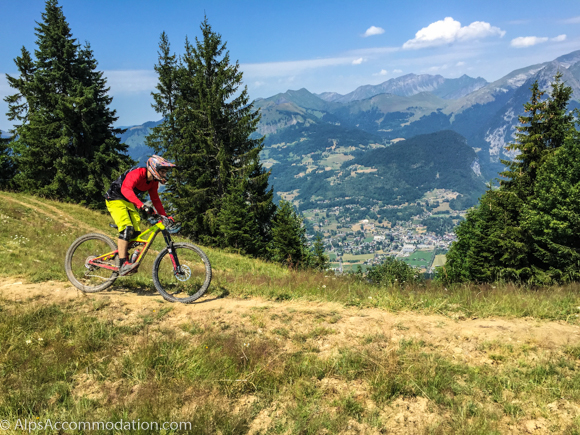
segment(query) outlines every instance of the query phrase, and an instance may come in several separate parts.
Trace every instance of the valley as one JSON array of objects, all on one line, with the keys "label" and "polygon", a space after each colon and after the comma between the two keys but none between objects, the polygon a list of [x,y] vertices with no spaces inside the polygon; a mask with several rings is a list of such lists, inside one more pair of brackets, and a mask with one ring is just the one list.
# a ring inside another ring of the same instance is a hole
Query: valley
[{"label": "valley", "polygon": [[[314,94],[305,89],[292,90],[253,102],[262,115],[253,138],[264,137],[261,164],[272,172],[269,180],[277,198],[291,201],[304,216],[309,239],[319,232],[323,234],[326,249],[336,269],[349,270],[355,267],[365,267],[387,255],[396,255],[411,262],[416,255],[430,258],[417,264],[427,273],[453,240],[453,229],[504,168],[502,160],[511,160],[517,156],[504,147],[514,140],[515,131],[530,95],[529,88],[536,80],[541,90],[548,91],[556,73],[561,71],[563,80],[573,91],[569,109],[580,108],[580,51],[575,51],[550,61],[518,69],[491,83],[466,76],[448,80],[440,76],[408,74],[377,85],[364,85],[345,95],[329,92]],[[144,138],[159,121],[129,128],[121,139],[130,146],[130,155],[139,162],[149,150],[144,144]]]},{"label": "valley", "polygon": [[331,268],[337,272],[355,271],[360,267],[363,271],[371,265],[381,263],[386,256],[394,256],[419,269],[430,276],[434,271],[434,267],[443,265],[445,260],[444,254],[456,237],[452,230],[463,218],[466,211],[454,211],[449,208],[449,201],[456,197],[458,193],[442,189],[434,189],[422,198],[421,206],[405,204],[382,209],[390,211],[390,221],[381,217],[376,213],[381,213],[381,208],[377,206],[369,208],[351,204],[329,208],[321,201],[320,208],[309,209],[303,212],[309,238],[313,241],[313,234],[319,233],[323,235],[325,251],[329,256]]}]

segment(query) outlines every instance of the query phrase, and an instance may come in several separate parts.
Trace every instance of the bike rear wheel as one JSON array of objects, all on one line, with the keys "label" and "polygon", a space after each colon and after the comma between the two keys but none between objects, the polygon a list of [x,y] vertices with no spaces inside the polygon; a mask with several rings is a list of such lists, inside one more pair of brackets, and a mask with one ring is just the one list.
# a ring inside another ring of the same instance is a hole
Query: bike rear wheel
[{"label": "bike rear wheel", "polygon": [[174,243],[173,248],[181,269],[180,275],[175,273],[173,261],[167,247],[161,251],[154,262],[153,271],[153,281],[158,292],[168,301],[173,302],[190,303],[201,297],[206,291],[210,284],[212,276],[211,266],[209,260],[206,255],[201,249],[194,245],[186,243]]},{"label": "bike rear wheel", "polygon": [[[89,264],[90,260],[115,251],[117,248],[116,244],[106,235],[95,233],[91,233],[80,237],[72,243],[67,252],[65,259],[65,271],[70,282],[81,291],[89,293],[101,291],[109,287],[116,279],[118,275],[117,271],[99,267]],[[117,254],[101,261],[101,264],[109,266],[119,266],[119,259]]]}]

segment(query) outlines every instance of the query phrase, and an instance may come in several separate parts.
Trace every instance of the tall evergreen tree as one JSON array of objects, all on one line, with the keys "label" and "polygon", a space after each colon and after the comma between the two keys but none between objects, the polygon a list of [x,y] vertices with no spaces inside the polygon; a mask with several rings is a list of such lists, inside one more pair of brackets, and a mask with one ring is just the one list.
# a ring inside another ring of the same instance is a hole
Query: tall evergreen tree
[{"label": "tall evergreen tree", "polygon": [[244,185],[244,181],[241,179],[239,183],[231,183],[229,189],[222,202],[222,206],[217,216],[218,236],[218,245],[224,248],[232,248],[243,254],[258,256],[262,248],[258,234],[258,225],[251,212],[249,202],[246,194],[247,190]]},{"label": "tall evergreen tree", "polygon": [[97,71],[97,63],[88,43],[82,48],[72,36],[70,28],[56,0],[46,0],[46,7],[36,31],[38,48],[35,52],[35,61],[24,47],[15,61],[20,77],[7,76],[10,86],[18,92],[6,98],[9,106],[8,119],[19,122],[12,133],[16,139],[12,145],[18,170],[13,182],[27,192],[79,203],[98,208],[104,207],[103,194],[112,178],[133,162],[126,154],[127,148],[117,136],[123,131],[112,127],[117,118],[114,110],[108,109],[111,101],[102,72]]},{"label": "tall evergreen tree", "polygon": [[[454,281],[470,280],[487,282],[502,279],[541,283],[545,283],[552,279],[561,280],[563,276],[574,276],[570,269],[579,268],[574,264],[572,252],[575,242],[568,238],[566,242],[562,242],[562,235],[549,227],[562,224],[562,213],[568,213],[574,209],[563,205],[558,201],[565,201],[564,190],[555,188],[557,184],[549,172],[561,174],[563,182],[572,190],[574,183],[569,174],[570,164],[564,170],[562,157],[557,160],[555,156],[574,156],[573,148],[569,146],[565,152],[559,153],[560,148],[575,135],[576,116],[566,108],[573,90],[560,81],[561,75],[557,74],[553,83],[551,93],[547,99],[543,99],[544,94],[536,82],[531,86],[532,97],[525,105],[526,114],[519,118],[521,125],[517,127],[516,142],[510,145],[509,149],[519,151],[517,157],[512,162],[502,161],[508,168],[501,174],[500,187],[497,191],[490,190],[483,195],[477,208],[471,211],[457,229],[458,241],[452,245],[444,271],[448,279]],[[545,203],[552,204],[553,209],[546,209]]]},{"label": "tall evergreen tree", "polygon": [[321,271],[328,269],[329,265],[329,257],[325,254],[324,249],[323,239],[321,233],[316,233],[315,239],[310,260],[310,266],[315,269]]},{"label": "tall evergreen tree", "polygon": [[155,150],[176,163],[178,167],[167,184],[166,196],[176,208],[179,217],[184,223],[184,231],[204,243],[220,245],[231,240],[226,224],[235,220],[219,217],[225,200],[234,190],[230,184],[239,183],[244,186],[243,199],[248,206],[247,211],[249,218],[255,222],[257,230],[254,236],[257,240],[256,247],[251,249],[255,256],[264,253],[270,237],[270,224],[275,208],[273,201],[273,190],[268,187],[269,172],[265,171],[259,160],[259,153],[263,147],[263,138],[253,138],[260,116],[251,103],[246,88],[241,89],[242,77],[238,62],[231,64],[229,53],[219,34],[213,32],[206,18],[201,25],[202,39],[195,38],[195,45],[186,40],[184,53],[179,60],[171,53],[167,35],[161,34],[159,61],[156,67],[159,79],[153,107],[164,116],[164,121],[152,133],[147,141]]},{"label": "tall evergreen tree", "polygon": [[153,131],[147,136],[145,141],[146,145],[154,149],[159,152],[170,150],[181,136],[175,119],[176,115],[177,99],[179,95],[179,86],[178,77],[180,71],[177,56],[171,52],[171,48],[167,35],[164,31],[160,38],[158,57],[158,63],[153,67],[158,76],[158,82],[156,86],[157,92],[153,92],[154,103],[152,105],[155,111],[163,116],[162,122],[151,130]]},{"label": "tall evergreen tree", "polygon": [[534,260],[533,269],[538,282],[567,282],[580,280],[580,134],[573,130],[563,141],[561,146],[552,153],[538,171],[534,197],[523,211],[522,226],[529,231],[533,238],[532,252]]},{"label": "tall evergreen tree", "polygon": [[540,90],[537,81],[531,86],[532,95],[530,101],[524,105],[526,114],[519,117],[520,124],[517,128],[516,141],[508,146],[508,150],[517,151],[518,155],[511,161],[501,160],[508,169],[501,174],[504,178],[501,182],[503,188],[515,192],[519,195],[528,197],[533,195],[538,169],[554,151],[561,146],[574,127],[574,115],[566,110],[573,90],[561,81],[562,73],[557,73],[551,86],[552,90],[548,99],[543,99],[545,92]]},{"label": "tall evergreen tree", "polygon": [[306,239],[306,232],[302,219],[290,202],[281,200],[274,215],[272,223],[272,239],[269,246],[269,255],[272,260],[286,265],[290,267],[308,267],[310,264],[310,257]]}]

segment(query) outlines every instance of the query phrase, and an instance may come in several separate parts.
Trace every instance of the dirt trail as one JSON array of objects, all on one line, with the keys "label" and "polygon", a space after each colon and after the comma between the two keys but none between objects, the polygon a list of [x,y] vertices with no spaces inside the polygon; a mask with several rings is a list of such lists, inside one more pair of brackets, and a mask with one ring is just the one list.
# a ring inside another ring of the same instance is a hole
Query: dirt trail
[{"label": "dirt trail", "polygon": [[[490,343],[510,344],[515,348],[526,345],[533,349],[533,354],[560,353],[565,346],[580,344],[580,327],[562,322],[499,318],[452,319],[439,315],[424,315],[410,312],[392,313],[380,309],[347,307],[336,303],[305,301],[289,301],[277,302],[260,299],[217,298],[210,294],[189,305],[167,303],[158,293],[129,290],[119,285],[100,293],[84,294],[69,284],[61,282],[48,282],[35,284],[10,278],[0,282],[0,298],[28,304],[62,303],[87,297],[91,306],[107,307],[93,312],[96,316],[104,316],[114,324],[132,324],[141,322],[144,315],[159,313],[170,308],[160,319],[159,328],[173,328],[184,334],[180,327],[185,324],[209,325],[234,330],[249,329],[260,335],[278,340],[286,352],[294,352],[297,343],[290,338],[305,333],[321,357],[334,355],[343,347],[360,348],[374,338],[381,351],[396,350],[403,340],[415,340],[459,363],[478,366],[498,364],[481,344]],[[426,428],[449,416],[440,415],[430,405],[428,397],[397,398],[392,404],[381,409],[381,419],[392,434],[425,434]],[[550,419],[527,416],[516,422],[502,419],[502,433],[519,434],[550,434],[551,424],[557,421],[562,429],[566,427],[580,414],[580,407],[564,399],[547,405]],[[359,380],[347,381],[324,377],[316,386],[331,398],[341,392],[352,392],[365,400],[369,397],[368,386]],[[266,433],[285,405],[275,401],[270,407],[263,409],[252,423],[249,434]],[[377,430],[352,420],[342,434],[379,434]],[[96,388],[93,379],[79,379],[78,392],[102,394],[102,387]],[[248,406],[257,398],[251,395],[240,398],[240,407]]]},{"label": "dirt trail", "polygon": [[[578,345],[580,341],[580,327],[560,321],[541,321],[536,319],[480,318],[456,320],[440,315],[426,315],[408,312],[392,313],[379,309],[346,307],[338,303],[303,301],[274,302],[256,298],[249,299],[223,298],[207,295],[190,305],[166,303],[159,294],[152,292],[140,293],[115,285],[102,293],[84,294],[68,283],[50,282],[35,284],[9,279],[0,284],[0,297],[23,302],[32,298],[35,302],[56,303],[76,298],[92,298],[119,304],[124,308],[127,318],[144,310],[171,307],[171,311],[164,319],[163,326],[176,326],[189,321],[204,321],[210,318],[214,321],[242,325],[248,323],[248,313],[253,313],[253,323],[259,327],[263,323],[261,334],[282,326],[295,333],[301,333],[323,324],[332,327],[335,333],[320,338],[321,351],[377,334],[384,334],[393,342],[403,339],[416,339],[448,351],[456,357],[474,363],[484,355],[476,350],[478,343],[497,341],[504,344],[526,343],[551,350],[568,345]],[[288,316],[288,312],[295,319],[291,322],[284,322],[276,318]],[[312,321],[295,321],[300,319]]]}]

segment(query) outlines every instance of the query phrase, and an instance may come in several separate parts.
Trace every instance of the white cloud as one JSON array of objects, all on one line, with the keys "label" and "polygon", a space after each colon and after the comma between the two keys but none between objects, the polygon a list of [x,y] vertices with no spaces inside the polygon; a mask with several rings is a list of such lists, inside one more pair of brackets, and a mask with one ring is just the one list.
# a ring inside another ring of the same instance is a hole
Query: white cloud
[{"label": "white cloud", "polygon": [[295,82],[296,76],[293,75],[291,76],[278,79],[278,83],[281,84],[291,84]]},{"label": "white cloud", "polygon": [[372,48],[368,48],[349,50],[344,54],[355,56],[363,56],[367,57],[374,56],[381,56],[383,55],[401,51],[401,47],[376,47]]},{"label": "white cloud", "polygon": [[356,59],[352,61],[353,66],[354,65],[358,65],[363,64],[361,63],[365,60],[362,57],[357,59]]},{"label": "white cloud", "polygon": [[363,37],[367,37],[377,35],[383,34],[385,31],[383,28],[379,27],[371,26],[371,27],[367,29],[363,36]]},{"label": "white cloud", "polygon": [[445,65],[438,66],[434,66],[429,68],[428,71],[433,72],[441,71],[442,70],[446,70],[448,67],[449,66],[445,64]]},{"label": "white cloud", "polygon": [[384,69],[380,69],[382,70],[378,73],[373,73],[373,76],[386,76],[388,73],[388,71]]},{"label": "white cloud", "polygon": [[417,32],[414,39],[409,40],[403,44],[403,49],[419,49],[429,47],[438,46],[454,42],[487,37],[496,35],[502,37],[505,35],[505,31],[493,26],[486,22],[478,21],[474,22],[467,26],[462,27],[460,22],[455,20],[451,16],[433,23]]},{"label": "white cloud", "polygon": [[580,24],[580,16],[576,16],[568,19],[562,20],[562,23],[567,24]]},{"label": "white cloud", "polygon": [[533,46],[548,41],[548,37],[527,36],[529,37],[518,37],[512,40],[510,44],[513,47],[517,48],[521,48]]},{"label": "white cloud", "polygon": [[392,71],[394,72],[392,73],[397,74],[402,73],[403,71],[399,69],[396,69]]},{"label": "white cloud", "polygon": [[460,62],[457,62],[456,66],[458,67],[460,66],[464,66],[465,64],[466,63],[462,61],[458,61]]},{"label": "white cloud", "polygon": [[353,60],[353,56],[344,56],[346,57],[327,58],[293,61],[270,62],[266,63],[240,64],[240,68],[243,72],[245,78],[252,77],[252,78],[261,77],[284,77],[301,73],[305,71],[319,68],[351,64]]},{"label": "white cloud", "polygon": [[158,78],[157,73],[153,70],[113,70],[109,71],[104,71],[104,76],[106,77],[108,86],[112,89],[110,91],[111,95],[136,93],[153,91],[158,82]]},{"label": "white cloud", "polygon": [[525,37],[519,37],[512,40],[510,44],[512,47],[519,48],[523,48],[532,46],[550,41],[555,42],[561,42],[565,41],[567,37],[565,34],[562,34],[552,38],[531,36]]}]

